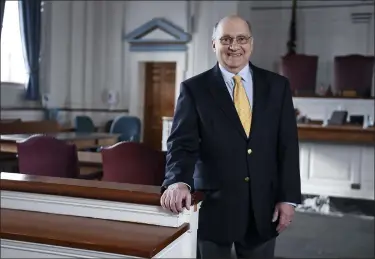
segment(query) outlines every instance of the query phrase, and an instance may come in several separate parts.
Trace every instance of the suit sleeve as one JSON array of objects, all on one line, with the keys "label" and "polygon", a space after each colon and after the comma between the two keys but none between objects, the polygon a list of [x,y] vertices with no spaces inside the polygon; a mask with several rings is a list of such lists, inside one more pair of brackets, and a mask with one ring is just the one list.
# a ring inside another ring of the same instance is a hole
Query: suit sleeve
[{"label": "suit sleeve", "polygon": [[289,81],[286,79],[284,86],[284,92],[279,129],[278,144],[279,184],[279,202],[288,202],[297,204],[301,204],[301,188],[299,156],[299,150],[298,131],[292,96]]},{"label": "suit sleeve", "polygon": [[194,185],[193,180],[193,176],[195,164],[198,157],[199,143],[198,118],[195,104],[191,94],[186,84],[181,83],[180,88],[180,94],[178,98],[174,116],[170,135],[167,141],[167,145],[166,168],[165,179],[162,186],[162,190],[170,185],[178,182],[182,182],[190,186],[192,191]]}]

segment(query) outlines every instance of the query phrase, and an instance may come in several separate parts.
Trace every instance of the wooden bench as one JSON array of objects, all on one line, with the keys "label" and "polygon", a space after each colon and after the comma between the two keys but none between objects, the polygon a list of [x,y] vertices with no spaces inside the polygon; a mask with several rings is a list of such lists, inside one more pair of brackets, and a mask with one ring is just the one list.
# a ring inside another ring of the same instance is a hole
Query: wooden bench
[{"label": "wooden bench", "polygon": [[6,209],[1,209],[1,239],[15,240],[19,241],[44,244],[48,245],[66,247],[110,253],[134,256],[144,258],[152,258],[167,246],[183,234],[189,229],[189,224],[186,223],[177,228],[165,227],[151,225],[99,219],[60,215],[55,214],[35,212]]},{"label": "wooden bench", "polygon": [[199,192],[193,195],[193,204],[191,208],[178,214],[163,210],[160,206],[160,187],[107,182],[89,181],[81,180],[7,173],[1,173],[1,255],[7,258],[63,257],[76,258],[119,258],[130,257],[153,258],[195,258],[199,208],[202,196]]}]

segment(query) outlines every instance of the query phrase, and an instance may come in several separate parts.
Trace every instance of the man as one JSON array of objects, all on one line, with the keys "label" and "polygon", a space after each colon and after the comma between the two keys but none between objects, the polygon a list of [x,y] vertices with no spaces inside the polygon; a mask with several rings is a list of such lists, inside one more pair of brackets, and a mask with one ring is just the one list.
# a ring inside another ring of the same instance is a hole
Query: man
[{"label": "man", "polygon": [[249,61],[253,48],[253,38],[250,24],[237,16],[230,16],[222,19],[214,28],[212,46],[219,63],[213,68],[181,83],[181,90],[177,104],[171,132],[167,143],[168,147],[166,173],[161,201],[163,207],[176,213],[181,212],[184,206],[188,209],[191,203],[191,191],[203,191],[205,195],[199,215],[198,238],[198,257],[204,259],[229,258],[233,242],[238,258],[273,258],[275,248],[275,238],[291,223],[294,213],[294,206],[301,202],[298,137],[295,114],[288,80],[280,75],[256,67]]}]

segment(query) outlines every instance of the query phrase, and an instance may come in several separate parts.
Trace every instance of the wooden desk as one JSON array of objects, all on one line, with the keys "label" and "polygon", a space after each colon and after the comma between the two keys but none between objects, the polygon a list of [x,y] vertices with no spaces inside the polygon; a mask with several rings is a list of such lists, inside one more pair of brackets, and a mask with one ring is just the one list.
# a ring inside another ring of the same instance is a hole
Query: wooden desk
[{"label": "wooden desk", "polygon": [[326,126],[310,124],[298,124],[298,132],[300,141],[307,141],[328,142],[343,143],[362,144],[375,145],[375,128],[373,127],[364,129],[358,126],[345,125],[341,126]]},{"label": "wooden desk", "polygon": [[340,126],[327,126],[304,124],[299,124],[298,128],[300,151],[300,163],[302,187],[302,192],[307,194],[333,196],[351,198],[370,199],[374,199],[374,159],[375,127],[363,129],[362,127],[346,125]]},{"label": "wooden desk", "polygon": [[88,181],[73,179],[60,179],[52,177],[31,176],[19,174],[1,173],[1,255],[7,258],[44,258],[48,257],[81,258],[118,258],[131,257],[154,258],[196,258],[196,239],[199,208],[202,197],[198,194],[193,195],[193,205],[190,210],[186,210],[182,213],[176,214],[163,210],[160,206],[160,187],[104,182]]},{"label": "wooden desk", "polygon": [[24,121],[18,120],[11,123],[6,123],[0,122],[0,134],[27,134],[48,133],[56,133],[61,131],[60,126],[56,121],[49,120],[33,121]]},{"label": "wooden desk", "polygon": [[[96,147],[101,146],[108,146],[117,143],[119,134],[101,133],[87,133],[65,132],[60,132],[58,133],[51,133],[45,134],[67,142],[72,143],[76,145],[78,149],[83,149]],[[16,143],[24,140],[28,138],[34,134],[7,134],[0,136],[1,142],[1,151],[5,152],[9,152],[16,153]]]}]

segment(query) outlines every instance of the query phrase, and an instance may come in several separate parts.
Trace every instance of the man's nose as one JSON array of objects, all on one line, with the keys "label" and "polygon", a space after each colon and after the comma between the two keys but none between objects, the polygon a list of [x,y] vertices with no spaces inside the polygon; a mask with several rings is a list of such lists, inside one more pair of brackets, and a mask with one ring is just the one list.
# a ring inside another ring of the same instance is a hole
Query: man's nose
[{"label": "man's nose", "polygon": [[231,50],[238,50],[240,48],[239,43],[238,45],[236,41],[235,41],[229,46]]}]

